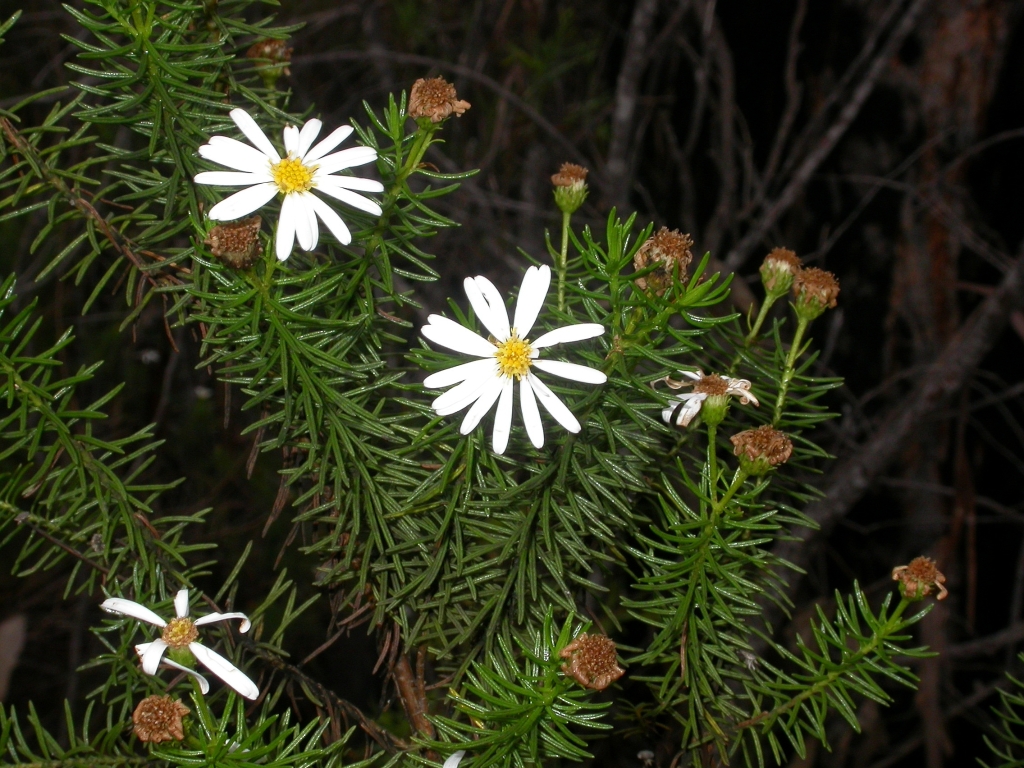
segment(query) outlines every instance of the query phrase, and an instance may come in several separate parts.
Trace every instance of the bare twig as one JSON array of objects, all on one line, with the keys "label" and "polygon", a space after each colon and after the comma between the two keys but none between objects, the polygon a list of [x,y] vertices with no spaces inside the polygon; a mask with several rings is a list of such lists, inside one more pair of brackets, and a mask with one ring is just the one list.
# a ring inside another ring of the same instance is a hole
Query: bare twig
[{"label": "bare twig", "polygon": [[421,680],[417,680],[410,663],[406,655],[400,654],[393,670],[393,675],[400,698],[410,722],[416,730],[429,738],[434,738],[435,734],[433,726],[427,716],[427,703],[425,695],[425,683]]}]

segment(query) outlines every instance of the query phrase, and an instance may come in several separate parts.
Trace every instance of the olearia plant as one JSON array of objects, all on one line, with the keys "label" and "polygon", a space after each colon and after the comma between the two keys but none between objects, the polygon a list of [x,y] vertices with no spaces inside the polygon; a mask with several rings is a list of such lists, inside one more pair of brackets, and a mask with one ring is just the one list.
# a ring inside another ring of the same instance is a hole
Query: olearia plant
[{"label": "olearia plant", "polygon": [[[662,733],[679,765],[781,765],[813,738],[825,743],[831,713],[855,723],[859,698],[890,702],[890,685],[912,685],[914,607],[944,580],[917,561],[897,571],[899,596],[870,597],[857,586],[811,620],[806,635],[785,644],[760,620],[765,603],[786,604],[771,546],[805,519],[799,507],[818,492],[807,481],[828,457],[814,442],[816,425],[831,417],[822,399],[839,381],[813,377],[812,324],[836,303],[839,286],[830,273],[802,267],[794,253],[773,251],[762,268],[766,298],[750,324],[732,306],[729,279],[709,272],[709,255],[695,260],[687,234],[646,226],[614,209],[599,229],[573,223],[587,196],[587,169],[567,163],[552,179],[561,226],[545,249],[523,242],[520,275],[500,287],[484,274],[459,274],[466,295],[428,307],[417,288],[438,278],[424,243],[452,223],[429,207],[468,174],[439,174],[424,158],[447,124],[471,107],[441,78],[425,78],[321,137],[321,119],[289,111],[287,28],[247,21],[251,0],[139,2],[66,6],[82,33],[68,38],[80,51],[70,68],[80,77],[37,126],[21,117],[44,93],[0,112],[0,210],[5,221],[45,217],[30,246],[51,255],[38,279],[54,273],[89,287],[84,313],[112,286],[124,287],[127,330],[157,298],[169,327],[194,331],[200,362],[241,398],[257,452],[286,455],[280,481],[305,538],[288,544],[316,566],[298,583],[281,570],[270,592],[256,599],[239,591],[247,573],[278,566],[256,561],[257,538],[217,584],[210,577],[218,541],[207,539],[205,510],[186,515],[165,510],[161,495],[182,481],[151,475],[158,444],[150,430],[114,437],[96,430],[119,389],[81,406],[76,395],[98,366],[69,373],[59,362],[73,335],[46,341],[36,307],[18,302],[19,275],[5,280],[0,301],[1,457],[0,546],[19,577],[51,570],[66,579],[65,596],[86,595],[100,608],[93,631],[105,650],[82,666],[96,683],[58,741],[33,710],[0,709],[0,762],[5,765],[361,765],[365,762],[508,768],[587,759],[607,734]],[[333,627],[363,626],[385,644],[379,671],[406,716],[362,710],[289,659],[289,632],[317,599],[328,603]],[[256,530],[281,510],[250,509]],[[238,635],[205,624],[240,619]],[[345,718],[358,723],[366,744],[356,745]],[[190,619],[190,597],[206,604],[205,615]],[[792,317],[768,311],[788,296]],[[211,686],[195,662],[224,683]]]}]

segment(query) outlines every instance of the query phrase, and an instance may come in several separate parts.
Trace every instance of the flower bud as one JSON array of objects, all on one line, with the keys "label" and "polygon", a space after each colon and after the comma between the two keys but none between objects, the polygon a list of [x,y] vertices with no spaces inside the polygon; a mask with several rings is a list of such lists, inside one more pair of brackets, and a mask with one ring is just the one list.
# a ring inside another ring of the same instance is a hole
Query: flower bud
[{"label": "flower bud", "polygon": [[143,699],[137,706],[132,715],[133,729],[137,737],[143,742],[152,743],[174,740],[182,741],[184,737],[182,718],[191,711],[179,701],[167,696],[152,695]]},{"label": "flower bud", "polygon": [[563,213],[570,214],[575,213],[582,205],[588,194],[587,176],[589,172],[587,168],[576,164],[565,162],[557,173],[551,176],[551,181],[554,188],[554,196],[556,204]]},{"label": "flower bud", "polygon": [[581,686],[594,690],[604,690],[623,675],[625,671],[618,665],[615,642],[603,635],[590,635],[582,633],[560,651],[559,657],[568,661],[562,667],[562,672],[576,680]]},{"label": "flower bud", "polygon": [[757,428],[744,431],[732,436],[730,440],[734,446],[734,453],[738,458],[741,469],[749,475],[756,477],[761,477],[785,462],[791,457],[793,446],[788,437],[782,432],[768,425],[764,425]]},{"label": "flower bud", "polygon": [[417,79],[411,89],[408,102],[407,115],[413,119],[439,123],[454,114],[459,117],[472,106],[469,102],[458,99],[455,87],[440,77],[426,79],[422,78]]},{"label": "flower bud", "polygon": [[673,278],[683,278],[692,259],[693,240],[688,234],[662,227],[659,231],[645,242],[637,251],[634,257],[634,268],[639,271],[655,265],[654,271],[642,277],[636,278],[635,283],[641,289],[661,296],[672,283]]},{"label": "flower bud", "polygon": [[760,272],[765,291],[774,301],[787,293],[790,289],[796,275],[801,270],[801,261],[793,251],[782,248],[774,248],[765,258],[760,268]]},{"label": "flower bud", "polygon": [[810,321],[815,319],[823,313],[826,309],[835,307],[840,289],[838,281],[832,273],[816,268],[805,268],[798,272],[793,283],[794,304],[796,313],[799,318]]},{"label": "flower bud", "polygon": [[938,589],[937,600],[942,600],[947,596],[948,592],[944,585],[946,578],[937,568],[934,560],[926,557],[918,557],[911,561],[909,565],[899,566],[893,569],[891,578],[899,582],[899,589],[902,596],[907,599],[913,601],[920,600],[932,593],[933,588]]},{"label": "flower bud", "polygon": [[265,87],[273,90],[280,75],[291,75],[289,66],[293,49],[287,46],[286,41],[273,39],[263,39],[254,44],[246,51],[246,57],[255,61],[256,70],[263,80]]},{"label": "flower bud", "polygon": [[263,253],[259,237],[261,226],[261,216],[256,216],[216,225],[209,233],[204,243],[210,246],[211,253],[233,269],[242,269],[252,267]]}]

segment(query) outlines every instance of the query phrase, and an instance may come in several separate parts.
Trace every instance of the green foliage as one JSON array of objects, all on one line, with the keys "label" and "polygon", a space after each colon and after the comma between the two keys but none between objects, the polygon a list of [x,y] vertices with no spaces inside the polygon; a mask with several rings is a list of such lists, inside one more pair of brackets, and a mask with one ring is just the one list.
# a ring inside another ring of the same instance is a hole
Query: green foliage
[{"label": "green foliage", "polygon": [[985,736],[985,741],[996,761],[991,763],[979,759],[981,765],[994,768],[1017,768],[1024,765],[1024,683],[1014,677],[1007,675],[1010,685],[1010,690],[999,689],[999,694],[1001,699],[1000,706],[991,709],[999,722],[993,732]]}]

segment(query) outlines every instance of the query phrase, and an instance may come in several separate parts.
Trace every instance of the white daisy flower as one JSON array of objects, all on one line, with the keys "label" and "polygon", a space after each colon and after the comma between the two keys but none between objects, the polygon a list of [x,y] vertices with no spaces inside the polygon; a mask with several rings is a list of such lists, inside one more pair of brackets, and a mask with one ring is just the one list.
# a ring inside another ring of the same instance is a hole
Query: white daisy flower
[{"label": "white daisy flower", "polygon": [[203,158],[235,170],[202,172],[193,179],[198,184],[247,187],[216,204],[209,212],[209,219],[223,221],[235,220],[259,209],[280,192],[283,196],[276,234],[276,256],[283,261],[290,256],[296,237],[302,250],[309,251],[316,247],[319,237],[318,216],[341,244],[351,243],[351,233],[341,218],[315,191],[378,217],[383,211],[378,203],[356,192],[383,192],[383,186],[379,181],[335,174],[339,171],[369,163],[377,159],[376,150],[371,147],[356,147],[329,154],[355,130],[349,125],[340,127],[314,146],[314,141],[323,127],[319,119],[308,120],[301,129],[288,125],[283,129],[284,159],[252,117],[241,108],[230,111],[231,118],[253,146],[225,136],[214,136],[197,151]]},{"label": "white daisy flower", "polygon": [[604,326],[592,323],[576,324],[550,331],[531,341],[528,336],[543,305],[550,284],[551,274],[549,266],[528,268],[523,280],[511,326],[502,296],[486,277],[467,278],[464,282],[465,291],[477,316],[493,338],[487,339],[443,316],[432,314],[421,330],[423,336],[441,346],[480,358],[430,375],[423,382],[427,388],[441,388],[458,384],[434,400],[431,407],[440,415],[450,415],[470,407],[459,429],[463,435],[470,433],[497,401],[497,408],[493,430],[493,451],[503,455],[508,443],[512,419],[514,382],[519,381],[520,407],[528,436],[537,449],[544,445],[544,433],[537,401],[569,432],[580,432],[580,423],[564,404],[535,373],[534,369],[574,381],[600,385],[608,379],[604,373],[584,366],[560,361],[538,359],[539,351],[555,344],[591,339],[604,333]]},{"label": "white daisy flower", "polygon": [[742,404],[753,402],[755,406],[759,406],[759,401],[750,391],[751,381],[712,374],[706,375],[699,369],[695,371],[678,371],[692,381],[677,382],[667,377],[663,380],[674,390],[686,386],[693,386],[693,391],[674,396],[684,403],[681,407],[677,402],[663,409],[662,418],[667,423],[685,427],[699,414],[703,405],[709,397],[720,398],[724,403],[730,395],[739,398]]},{"label": "white daisy flower", "polygon": [[177,617],[167,622],[148,608],[136,602],[121,598],[109,598],[101,604],[101,608],[109,612],[129,616],[164,629],[161,637],[151,642],[136,645],[135,649],[141,659],[142,669],[146,674],[155,675],[161,662],[165,665],[184,672],[197,678],[202,692],[206,694],[209,690],[209,683],[204,677],[193,670],[164,656],[165,650],[180,651],[187,648],[191,655],[225,683],[246,698],[254,700],[259,696],[259,690],[254,682],[222,656],[198,642],[197,626],[230,619],[241,619],[239,631],[243,633],[250,629],[250,621],[244,613],[213,613],[194,620],[189,619],[188,590],[182,589],[176,594],[174,602]]}]

